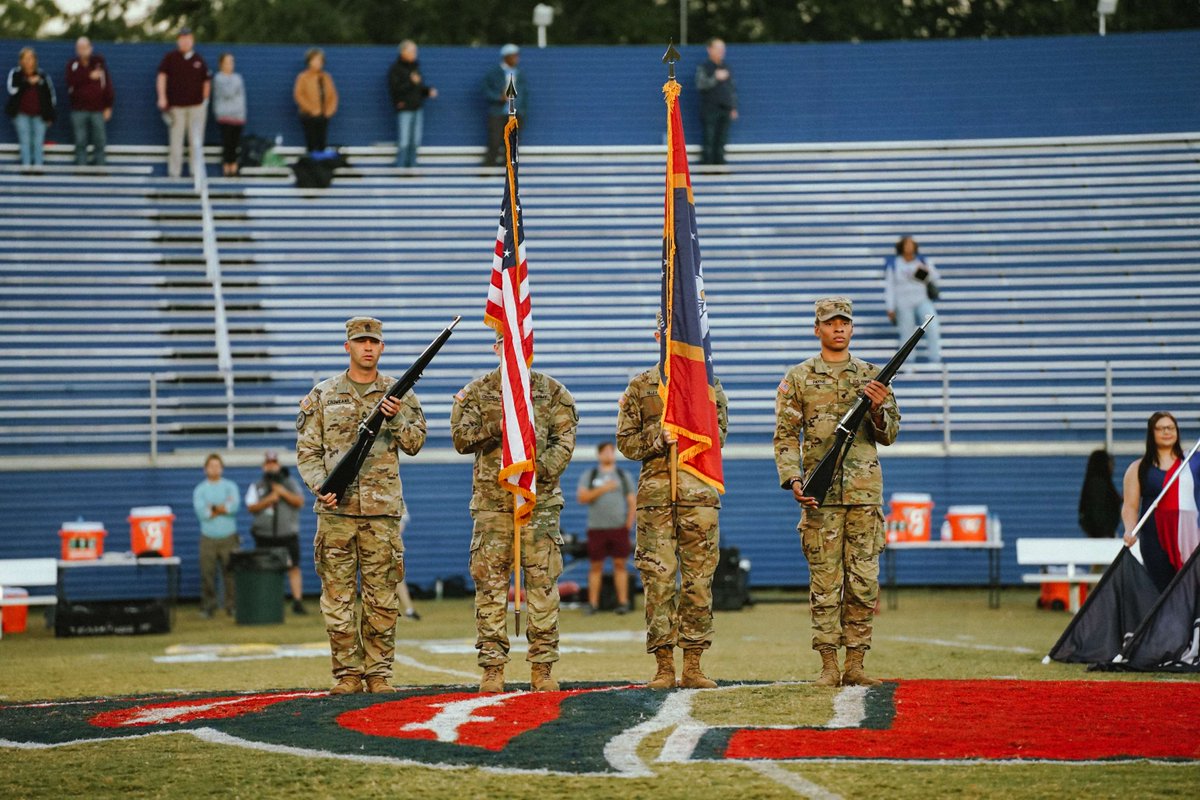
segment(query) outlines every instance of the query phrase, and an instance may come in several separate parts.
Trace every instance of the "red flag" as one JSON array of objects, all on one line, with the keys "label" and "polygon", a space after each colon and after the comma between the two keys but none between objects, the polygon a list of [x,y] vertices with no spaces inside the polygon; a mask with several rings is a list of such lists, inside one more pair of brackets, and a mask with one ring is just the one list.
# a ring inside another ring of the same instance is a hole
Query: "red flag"
[{"label": "red flag", "polygon": [[484,321],[503,336],[500,368],[503,402],[502,419],[503,445],[499,480],[503,487],[514,494],[515,519],[518,526],[529,520],[536,500],[535,465],[536,440],[530,385],[530,369],[533,359],[533,331],[522,216],[517,177],[518,157],[516,119],[511,117],[505,128],[506,178]]},{"label": "red flag", "polygon": [[668,120],[668,147],[664,222],[659,393],[664,402],[663,427],[676,434],[678,441],[678,467],[723,493],[724,484],[709,325],[689,168],[678,100],[680,85],[672,79],[664,87]]}]

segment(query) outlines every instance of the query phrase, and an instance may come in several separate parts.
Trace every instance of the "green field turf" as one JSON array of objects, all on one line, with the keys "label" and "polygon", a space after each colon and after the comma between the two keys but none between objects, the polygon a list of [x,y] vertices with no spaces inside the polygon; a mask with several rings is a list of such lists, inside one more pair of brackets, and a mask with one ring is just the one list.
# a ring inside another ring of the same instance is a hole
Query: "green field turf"
[{"label": "green field turf", "polygon": [[[1200,784],[1200,764],[1116,763],[1110,765],[1002,764],[989,765],[779,762],[762,769],[738,763],[654,764],[664,733],[649,737],[638,752],[657,777],[627,778],[501,775],[477,769],[453,770],[373,764],[249,751],[176,734],[31,751],[0,750],[0,797],[463,797],[567,796],[636,798],[841,796],[846,797],[1194,797]],[[189,606],[179,608],[173,633],[163,636],[56,639],[32,619],[29,632],[0,639],[0,698],[1,702],[173,692],[210,692],[329,687],[327,655],[303,656],[320,650],[325,634],[318,614],[291,616],[279,626],[238,626],[225,617],[206,622]],[[989,610],[983,590],[903,590],[898,610],[881,612],[867,666],[879,677],[909,679],[1190,680],[1179,677],[1086,672],[1083,667],[1040,663],[1068,621],[1067,614],[1035,610],[1032,590],[1006,590],[1000,610]],[[716,644],[704,661],[708,674],[724,684],[746,681],[807,681],[815,677],[819,660],[810,649],[806,603],[763,603],[742,612],[718,613]],[[396,685],[464,684],[474,682],[473,615],[469,599],[421,603],[422,620],[398,625]],[[644,652],[640,614],[587,616],[565,608],[561,619],[563,657],[554,674],[562,681],[645,681],[653,673],[653,659]],[[707,724],[820,725],[829,719],[832,693],[809,686],[747,687],[697,696],[693,712]],[[223,658],[268,655],[279,645],[291,645],[292,657],[197,663],[154,663],[154,657],[205,646],[226,645]],[[527,666],[517,653],[507,675],[511,683],[528,682]]]}]

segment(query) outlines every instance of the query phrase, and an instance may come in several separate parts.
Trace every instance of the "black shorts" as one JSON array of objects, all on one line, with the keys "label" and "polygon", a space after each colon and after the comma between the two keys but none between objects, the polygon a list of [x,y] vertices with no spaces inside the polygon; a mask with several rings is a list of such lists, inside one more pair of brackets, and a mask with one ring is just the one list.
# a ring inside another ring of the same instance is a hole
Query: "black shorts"
[{"label": "black shorts", "polygon": [[262,549],[269,548],[279,548],[286,549],[288,554],[288,568],[298,566],[300,562],[299,547],[299,536],[284,538],[266,538],[254,537],[255,544],[256,548]]}]

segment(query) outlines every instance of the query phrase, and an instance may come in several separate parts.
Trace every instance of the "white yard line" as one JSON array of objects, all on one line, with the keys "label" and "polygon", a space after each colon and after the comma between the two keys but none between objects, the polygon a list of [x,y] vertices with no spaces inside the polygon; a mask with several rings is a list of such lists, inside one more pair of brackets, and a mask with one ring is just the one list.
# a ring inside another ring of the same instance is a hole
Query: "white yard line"
[{"label": "white yard line", "polygon": [[769,761],[750,761],[744,763],[748,768],[773,781],[791,790],[800,796],[814,800],[841,800],[841,796],[836,794],[792,771],[783,768],[777,763]]},{"label": "white yard line", "polygon": [[852,686],[841,689],[833,700],[834,714],[830,721],[824,726],[827,728],[857,728],[861,726],[866,717],[866,698],[869,687],[861,686]]},{"label": "white yard line", "polygon": [[480,673],[470,672],[449,668],[440,667],[424,663],[397,651],[394,655],[394,663],[401,664],[416,669],[425,671],[450,675],[455,677],[468,679],[473,681],[478,678]]},{"label": "white yard line", "polygon": [[1005,646],[950,640],[893,635],[883,636],[876,635],[875,638],[889,641],[968,649],[992,652],[1006,652],[1027,655],[1032,655],[1038,652],[1030,648]]}]

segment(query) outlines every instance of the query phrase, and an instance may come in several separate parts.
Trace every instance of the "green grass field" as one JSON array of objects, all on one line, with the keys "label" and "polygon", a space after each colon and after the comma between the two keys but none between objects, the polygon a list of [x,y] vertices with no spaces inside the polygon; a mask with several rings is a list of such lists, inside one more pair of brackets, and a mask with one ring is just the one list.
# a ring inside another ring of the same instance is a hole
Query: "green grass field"
[{"label": "green grass field", "polygon": [[[646,737],[637,752],[656,777],[577,777],[499,774],[480,769],[450,770],[260,752],[205,742],[179,734],[33,750],[0,750],[0,797],[323,797],[360,796],[497,798],[523,796],[651,797],[940,796],[983,797],[1193,797],[1200,784],[1200,763],[1117,762],[1110,764],[942,764],[781,762],[764,767],[733,762],[656,764],[667,731]],[[329,687],[328,661],[320,615],[291,616],[279,626],[239,627],[226,617],[206,622],[187,606],[179,608],[174,632],[163,636],[56,639],[31,617],[30,631],[0,640],[0,702],[181,692],[224,692]],[[1086,672],[1082,667],[1040,663],[1068,621],[1067,614],[1035,610],[1032,591],[1006,590],[1000,610],[988,610],[985,592],[974,590],[902,590],[899,609],[880,613],[867,667],[884,678],[1170,681],[1181,677]],[[744,611],[718,614],[716,644],[704,661],[708,674],[724,684],[812,680],[819,661],[810,649],[806,603],[762,603]],[[422,621],[399,624],[395,685],[468,684],[474,682],[473,615],[469,599],[421,603]],[[563,656],[554,674],[562,681],[645,681],[653,671],[653,659],[644,653],[640,614],[587,616],[565,608],[561,620]],[[697,696],[692,713],[708,725],[821,725],[830,718],[833,691],[801,686],[746,686]],[[206,647],[213,662],[158,663],[154,657],[186,655]],[[507,673],[510,683],[528,682],[527,666],[518,654]],[[280,645],[289,645],[289,657],[270,657]]]}]

